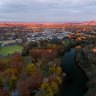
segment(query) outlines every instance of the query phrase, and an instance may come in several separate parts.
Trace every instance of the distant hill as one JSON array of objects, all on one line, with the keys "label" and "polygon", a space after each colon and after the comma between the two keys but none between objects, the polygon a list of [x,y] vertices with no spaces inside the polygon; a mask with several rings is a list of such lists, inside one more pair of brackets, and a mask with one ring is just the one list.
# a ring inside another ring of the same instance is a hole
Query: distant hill
[{"label": "distant hill", "polygon": [[88,25],[96,25],[96,21],[92,21],[88,23],[90,24]]},{"label": "distant hill", "polygon": [[4,27],[7,26],[5,27],[12,26],[18,26],[29,27],[33,28],[31,27],[51,27],[49,28],[54,27],[60,27],[66,25],[96,25],[96,21],[86,21],[84,22],[40,22],[42,23],[38,22],[0,22],[0,27]]},{"label": "distant hill", "polygon": [[88,22],[83,22],[80,24],[85,25],[96,25],[96,21],[88,21],[90,22],[86,21]]}]

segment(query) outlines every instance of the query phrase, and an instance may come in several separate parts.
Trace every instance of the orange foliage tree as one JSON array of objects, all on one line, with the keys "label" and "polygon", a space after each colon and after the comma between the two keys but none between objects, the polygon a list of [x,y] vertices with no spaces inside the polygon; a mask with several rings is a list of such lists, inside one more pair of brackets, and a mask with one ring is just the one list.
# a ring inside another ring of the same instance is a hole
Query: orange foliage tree
[{"label": "orange foliage tree", "polygon": [[16,69],[20,75],[21,70],[22,72],[23,64],[24,64],[23,57],[19,54],[15,53],[17,54],[12,54],[10,57],[10,62],[9,67]]}]

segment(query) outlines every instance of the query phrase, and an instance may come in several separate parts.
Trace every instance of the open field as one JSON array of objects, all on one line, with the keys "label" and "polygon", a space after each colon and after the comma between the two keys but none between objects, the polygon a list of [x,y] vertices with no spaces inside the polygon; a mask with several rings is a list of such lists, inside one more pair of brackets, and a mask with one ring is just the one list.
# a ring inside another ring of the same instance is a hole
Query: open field
[{"label": "open field", "polygon": [[22,51],[22,46],[16,45],[14,46],[7,46],[0,48],[0,54],[1,56],[5,56],[12,53]]}]

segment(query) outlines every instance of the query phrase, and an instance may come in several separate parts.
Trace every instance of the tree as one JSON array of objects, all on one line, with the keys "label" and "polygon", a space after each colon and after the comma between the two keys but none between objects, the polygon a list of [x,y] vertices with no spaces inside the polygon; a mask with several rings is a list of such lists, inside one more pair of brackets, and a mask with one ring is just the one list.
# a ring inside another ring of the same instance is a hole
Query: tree
[{"label": "tree", "polygon": [[0,89],[0,96],[4,96],[4,90],[2,89]]},{"label": "tree", "polygon": [[57,94],[58,90],[58,84],[54,82],[51,82],[51,86],[53,93],[53,94]]},{"label": "tree", "polygon": [[43,93],[42,96],[54,96],[53,91],[49,83],[48,82],[44,82],[41,86],[41,89]]},{"label": "tree", "polygon": [[61,76],[62,70],[60,66],[57,66],[56,69],[56,74],[60,76]]},{"label": "tree", "polygon": [[40,87],[42,83],[42,77],[40,73],[38,72],[33,72],[30,77],[26,80],[27,84],[31,91],[32,90],[38,90]]},{"label": "tree", "polygon": [[8,61],[6,60],[1,60],[0,63],[0,71],[4,71],[7,67]]},{"label": "tree", "polygon": [[10,89],[14,89],[16,85],[16,82],[18,78],[17,75],[17,70],[13,68],[7,68],[9,69],[5,70],[3,79],[5,82],[10,88]]},{"label": "tree", "polygon": [[10,92],[8,91],[6,91],[2,89],[0,89],[0,96],[10,96]]},{"label": "tree", "polygon": [[30,42],[28,48],[30,49],[34,47],[38,47],[38,43],[36,42]]},{"label": "tree", "polygon": [[3,82],[2,84],[3,79],[0,75],[0,88],[3,88]]},{"label": "tree", "polygon": [[17,88],[19,92],[20,96],[30,96],[30,91],[26,81],[20,81],[18,84]]},{"label": "tree", "polygon": [[25,69],[28,75],[30,75],[34,72],[36,71],[36,66],[33,64],[28,64]]},{"label": "tree", "polygon": [[16,83],[18,78],[16,78],[18,77],[13,74],[10,79],[9,81],[9,85],[10,89],[15,89],[16,87]]},{"label": "tree", "polygon": [[48,42],[46,41],[48,40],[41,40],[40,43],[41,48],[42,47],[46,47]]},{"label": "tree", "polygon": [[50,68],[50,73],[55,75],[55,65],[51,65]]},{"label": "tree", "polygon": [[62,82],[61,78],[58,76],[56,76],[56,81],[59,86]]},{"label": "tree", "polygon": [[6,77],[10,77],[9,78],[13,75],[17,75],[17,69],[11,68],[7,68],[4,73],[5,78]]},{"label": "tree", "polygon": [[23,57],[19,54],[17,53],[10,56],[10,62],[9,67],[16,69],[19,75],[22,71],[24,62],[23,59]]},{"label": "tree", "polygon": [[49,80],[48,78],[49,83],[54,82],[56,82],[56,79],[54,75],[50,75]]}]

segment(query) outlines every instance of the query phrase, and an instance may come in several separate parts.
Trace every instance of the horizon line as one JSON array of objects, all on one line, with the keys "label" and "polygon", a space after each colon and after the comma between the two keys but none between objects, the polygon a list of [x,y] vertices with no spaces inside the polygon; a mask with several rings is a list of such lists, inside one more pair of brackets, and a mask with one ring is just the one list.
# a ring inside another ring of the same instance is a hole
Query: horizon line
[{"label": "horizon line", "polygon": [[56,22],[35,22],[27,21],[29,22],[25,21],[27,22],[23,21],[0,21],[0,23],[32,23],[41,24],[46,23],[44,24],[49,23],[54,24],[59,23],[63,24],[64,23],[80,23],[87,22],[96,21],[94,20],[91,20],[87,21],[68,21]]}]

